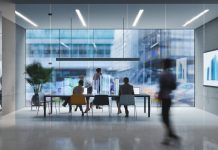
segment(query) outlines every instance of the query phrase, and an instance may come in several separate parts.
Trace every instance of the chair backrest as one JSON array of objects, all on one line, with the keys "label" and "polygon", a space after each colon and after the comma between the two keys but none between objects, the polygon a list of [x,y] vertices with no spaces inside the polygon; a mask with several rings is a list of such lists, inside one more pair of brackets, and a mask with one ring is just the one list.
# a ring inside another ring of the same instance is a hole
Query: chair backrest
[{"label": "chair backrest", "polygon": [[86,105],[86,99],[84,95],[77,95],[75,94],[71,96],[70,99],[70,104],[73,105]]},{"label": "chair backrest", "polygon": [[43,102],[44,100],[44,93],[40,92],[39,94],[38,92],[39,98],[39,102]]},{"label": "chair backrest", "polygon": [[95,95],[93,102],[94,105],[109,105],[109,99],[108,95]]},{"label": "chair backrest", "polygon": [[134,95],[121,95],[120,98],[119,104],[122,105],[135,105],[135,100]]}]

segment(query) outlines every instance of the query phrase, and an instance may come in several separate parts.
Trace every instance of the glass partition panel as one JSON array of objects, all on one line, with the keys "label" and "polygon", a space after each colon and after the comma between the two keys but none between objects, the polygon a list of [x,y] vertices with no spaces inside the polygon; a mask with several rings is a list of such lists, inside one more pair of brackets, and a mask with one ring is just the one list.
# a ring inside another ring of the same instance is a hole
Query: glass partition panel
[{"label": "glass partition panel", "polygon": [[1,11],[0,14],[0,112],[2,109],[2,20]]},{"label": "glass partition panel", "polygon": [[[162,68],[161,67],[158,61],[159,59],[170,58],[174,60],[173,72],[176,74],[179,85],[174,98],[176,106],[193,106],[194,98],[194,30],[164,30],[160,29],[144,30],[123,30],[117,29],[84,30],[71,30],[55,29],[51,31],[52,40],[51,48],[53,52],[51,56],[52,66],[54,68],[52,76],[52,83],[48,83],[44,85],[44,92],[57,92],[65,94],[71,94],[73,87],[77,85],[79,78],[83,75],[92,85],[93,81],[93,77],[96,68],[101,68],[103,76],[102,85],[102,93],[110,94],[111,93],[117,93],[117,84],[122,84],[122,79],[127,76],[134,87],[139,87],[141,93],[150,94],[153,98],[158,89],[158,78]],[[48,41],[47,30],[27,30],[27,64],[32,62],[32,60],[37,60],[45,67],[49,67],[48,59],[46,54]],[[117,62],[113,61],[88,61],[84,62],[80,61],[65,61],[57,62],[55,59],[59,57],[90,58],[102,57],[106,58],[127,57],[140,57],[140,61],[121,61]],[[125,32],[126,37],[123,43],[123,32]],[[38,42],[38,38],[40,35],[40,42]],[[69,42],[71,38],[73,42]],[[47,84],[51,84],[50,88]]]},{"label": "glass partition panel", "polygon": [[[205,16],[186,26],[183,26],[187,21],[199,13],[208,8],[215,12],[215,6],[198,4],[110,4],[106,5],[102,4],[85,4],[65,5],[54,4],[52,5],[43,5],[51,15],[47,15],[40,27],[36,29],[28,29],[26,33],[26,40],[27,44],[26,51],[26,65],[30,64],[36,61],[41,63],[43,67],[49,68],[53,68],[52,79],[50,82],[43,85],[43,92],[48,93],[54,93],[71,94],[73,87],[77,85],[78,80],[83,76],[89,83],[93,85],[93,78],[96,68],[101,68],[104,79],[102,85],[102,93],[117,93],[118,87],[124,77],[128,77],[131,84],[140,89],[140,93],[145,93],[151,95],[152,100],[155,100],[155,94],[159,89],[158,84],[159,76],[162,71],[161,60],[168,58],[173,60],[172,70],[176,77],[178,85],[177,89],[174,93],[174,101],[176,106],[194,106],[194,72],[195,68],[194,59],[194,29],[210,20],[215,16],[205,17]],[[139,58],[139,61],[92,61],[92,58]],[[56,61],[56,58],[90,58],[90,61]],[[144,10],[143,13],[136,26],[132,26],[139,10]],[[76,10],[80,10],[80,12],[83,17],[85,25],[77,13]],[[41,5],[34,5],[35,10],[41,8]],[[27,93],[31,92],[29,86],[27,84]]]}]

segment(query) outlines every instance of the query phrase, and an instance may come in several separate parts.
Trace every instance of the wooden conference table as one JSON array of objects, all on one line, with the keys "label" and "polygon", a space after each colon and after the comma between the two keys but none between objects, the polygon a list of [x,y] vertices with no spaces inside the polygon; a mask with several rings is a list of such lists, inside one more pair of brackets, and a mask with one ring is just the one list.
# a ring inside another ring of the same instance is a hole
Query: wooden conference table
[{"label": "wooden conference table", "polygon": [[[55,95],[51,94],[53,95],[44,95],[44,106],[43,104],[44,110],[44,117],[46,117],[46,98],[50,98],[51,102],[50,100],[51,104],[51,112],[50,112],[52,115],[52,108],[53,104],[52,106],[53,100],[51,100],[55,97],[58,97],[62,99],[66,99],[70,98],[71,95],[57,95],[53,94]],[[148,117],[150,117],[150,102],[151,104],[150,99],[150,95],[144,94],[136,94],[133,96],[138,97],[143,97],[144,99],[144,113],[146,113],[146,101],[147,99],[148,107]],[[87,98],[88,97],[93,97],[96,95],[88,94],[83,95]],[[108,95],[108,97],[115,98],[120,97],[117,95]]]}]

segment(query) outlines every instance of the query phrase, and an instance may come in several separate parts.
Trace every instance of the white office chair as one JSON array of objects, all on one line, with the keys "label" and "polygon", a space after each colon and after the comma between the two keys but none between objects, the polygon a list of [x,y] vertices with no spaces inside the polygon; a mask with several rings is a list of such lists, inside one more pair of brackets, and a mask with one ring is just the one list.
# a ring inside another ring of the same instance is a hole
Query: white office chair
[{"label": "white office chair", "polygon": [[[37,106],[38,108],[37,113],[37,117],[38,115],[38,114],[40,106],[44,106],[44,93],[39,93],[39,105]],[[50,101],[46,101],[46,104],[48,107],[49,110],[49,105]]]},{"label": "white office chair", "polygon": [[133,105],[134,107],[134,117],[137,117],[136,107],[135,103],[135,99],[134,95],[122,95],[121,94],[119,103],[120,107],[122,105],[128,105],[126,106]]}]

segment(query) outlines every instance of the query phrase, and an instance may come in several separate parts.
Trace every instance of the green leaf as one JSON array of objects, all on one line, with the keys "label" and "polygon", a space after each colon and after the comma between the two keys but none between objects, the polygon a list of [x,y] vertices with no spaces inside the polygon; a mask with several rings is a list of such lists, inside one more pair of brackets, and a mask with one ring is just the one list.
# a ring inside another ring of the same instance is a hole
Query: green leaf
[{"label": "green leaf", "polygon": [[42,67],[42,66],[39,62],[35,62],[26,66],[26,72],[28,76],[26,79],[29,84],[33,87],[34,91],[35,92],[39,92],[41,89],[42,84],[44,84],[50,81],[51,80],[51,76],[52,74],[53,68],[46,68]]}]

